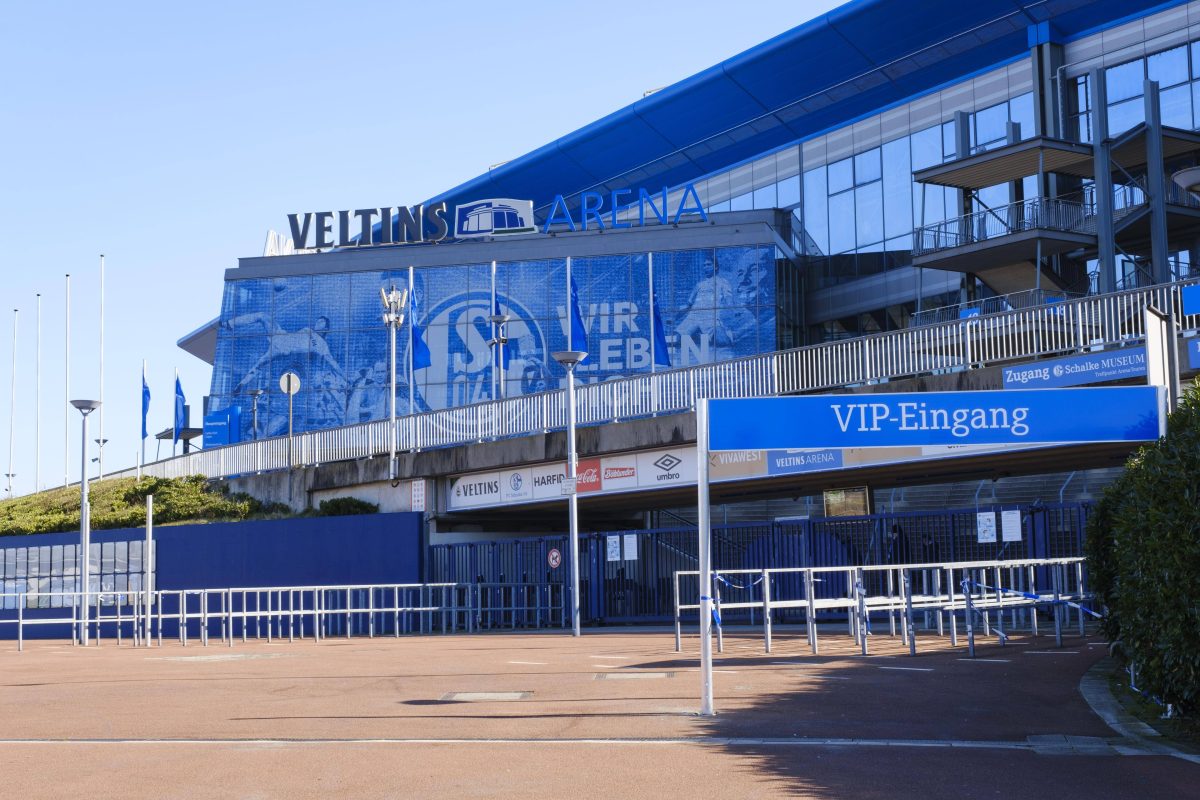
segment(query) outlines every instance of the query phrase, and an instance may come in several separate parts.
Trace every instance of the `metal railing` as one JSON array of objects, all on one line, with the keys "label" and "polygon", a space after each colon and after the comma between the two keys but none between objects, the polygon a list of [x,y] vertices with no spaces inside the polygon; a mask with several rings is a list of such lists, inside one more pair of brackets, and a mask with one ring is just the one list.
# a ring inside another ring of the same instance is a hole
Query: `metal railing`
[{"label": "metal railing", "polygon": [[[872,618],[885,617],[891,637],[899,633],[912,656],[916,654],[916,615],[922,615],[925,629],[944,635],[948,620],[952,647],[958,645],[958,622],[961,615],[972,657],[977,627],[1006,643],[1006,631],[1027,630],[1034,636],[1039,635],[1038,609],[1048,610],[1058,647],[1073,610],[1079,635],[1085,635],[1085,615],[1100,616],[1082,604],[1092,600],[1085,583],[1085,560],[1081,558],[1003,560],[748,570],[714,570],[711,592],[717,620],[740,610],[749,611],[751,626],[756,612],[761,623],[765,652],[772,652],[772,612],[788,608],[802,613],[807,640],[813,655],[819,654],[818,619],[845,613],[847,633],[867,655]],[[698,571],[679,571],[674,574],[675,650],[682,651],[683,612],[699,612]],[[696,602],[682,602],[681,578],[690,579],[686,594]],[[723,623],[717,622],[718,652],[723,650]]]},{"label": "metal railing", "polygon": [[1086,296],[1079,292],[1068,292],[1060,290],[1031,289],[916,312],[910,317],[909,327],[915,327],[948,322],[954,322],[971,317],[987,315],[1048,305]]},{"label": "metal railing", "polygon": [[956,248],[1029,230],[1054,230],[1068,232],[1094,232],[1093,217],[1089,208],[1084,204],[1072,201],[1039,197],[1016,202],[993,209],[987,209],[918,228],[915,232],[913,257]]},{"label": "metal railing", "polygon": [[[206,647],[213,636],[231,648],[236,640],[281,640],[392,636],[510,629],[561,628],[567,624],[567,590],[561,584],[505,583],[429,583],[268,587],[112,592],[31,592],[0,594],[0,606],[16,606],[13,618],[0,618],[0,627],[14,625],[18,649],[23,651],[27,628],[49,626],[76,644],[85,626],[89,640],[99,645],[106,633],[120,645],[127,637],[135,644],[163,643],[164,636],[186,646],[194,640]],[[59,600],[49,610],[38,606],[47,597]]]},{"label": "metal railing", "polygon": [[[819,391],[928,374],[945,373],[1104,346],[1132,344],[1144,338],[1143,311],[1150,304],[1162,309],[1174,306],[1183,331],[1200,328],[1200,315],[1182,317],[1180,289],[1192,281],[1141,288],[896,331],[581,386],[576,392],[579,425],[592,425],[692,410],[697,399],[771,396]],[[384,455],[389,451],[388,420],[297,434],[294,438],[293,457],[289,465],[287,436],[198,451],[145,465],[144,474],[156,477],[212,476],[222,477]],[[534,434],[566,428],[564,389],[407,416],[397,419],[398,450],[409,451],[456,446],[486,440]],[[133,477],[137,471],[129,468],[110,477]]]}]

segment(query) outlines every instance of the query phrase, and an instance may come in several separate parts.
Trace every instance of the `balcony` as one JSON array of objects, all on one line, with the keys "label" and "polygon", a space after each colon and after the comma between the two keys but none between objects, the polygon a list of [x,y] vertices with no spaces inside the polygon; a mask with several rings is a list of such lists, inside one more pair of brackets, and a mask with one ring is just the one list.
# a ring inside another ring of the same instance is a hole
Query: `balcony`
[{"label": "balcony", "polygon": [[[1053,255],[1096,246],[1094,215],[1087,204],[1063,199],[1033,198],[993,209],[987,209],[920,228],[916,231],[913,258],[913,266],[976,273],[998,293],[1005,294],[1034,287],[1037,282],[1034,265],[1039,253],[1044,259]],[[1043,270],[1043,277],[1057,289],[1067,288],[1053,273]]]}]

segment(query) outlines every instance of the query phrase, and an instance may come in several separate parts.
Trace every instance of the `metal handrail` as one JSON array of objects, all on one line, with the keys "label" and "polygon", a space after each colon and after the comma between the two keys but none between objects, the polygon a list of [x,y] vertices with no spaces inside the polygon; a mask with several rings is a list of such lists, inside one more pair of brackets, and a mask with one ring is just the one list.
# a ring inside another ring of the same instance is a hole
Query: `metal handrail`
[{"label": "metal handrail", "polygon": [[918,256],[951,249],[1024,231],[1040,229],[1073,232],[1091,232],[1089,207],[1082,203],[1064,200],[1038,197],[1019,201],[993,209],[986,209],[918,228],[915,232],[913,255]]},{"label": "metal handrail", "polygon": [[[15,598],[15,618],[0,618],[0,625],[15,625],[18,651],[24,648],[25,630],[31,626],[68,626],[73,643],[84,625],[97,643],[107,628],[119,645],[126,634],[137,644],[162,643],[167,624],[174,624],[174,637],[185,647],[193,629],[206,647],[213,632],[231,648],[235,639],[277,639],[351,637],[355,632],[370,637],[387,634],[472,632],[485,629],[563,627],[567,624],[567,588],[558,583],[403,583],[220,588],[138,591],[0,593],[0,607],[8,605],[7,598]],[[43,598],[52,601],[49,607],[40,605]]]},{"label": "metal handrail", "polygon": [[[819,344],[714,363],[651,373],[580,387],[576,393],[580,426],[690,411],[699,398],[729,398],[799,394],[928,374],[936,374],[1078,351],[1094,347],[1133,344],[1144,338],[1143,312],[1146,307],[1175,308],[1182,330],[1200,329],[1200,315],[1182,316],[1180,288],[1200,281],[1193,280],[1079,298],[1058,303]],[[297,434],[294,439],[293,458],[289,465],[287,436],[203,450],[149,464],[142,469],[146,475],[169,478],[196,475],[222,477],[379,456],[389,452],[388,420]],[[553,391],[429,412],[397,418],[397,438],[399,451],[433,449],[566,429],[565,391]],[[134,477],[135,468],[113,473],[111,477]]]}]

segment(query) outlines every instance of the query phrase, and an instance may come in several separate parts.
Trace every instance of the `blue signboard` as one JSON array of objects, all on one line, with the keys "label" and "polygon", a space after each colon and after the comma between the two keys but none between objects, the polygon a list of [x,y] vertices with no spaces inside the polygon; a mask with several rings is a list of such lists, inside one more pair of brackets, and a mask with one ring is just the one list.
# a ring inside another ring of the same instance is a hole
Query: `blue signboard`
[{"label": "blue signboard", "polygon": [[239,442],[240,424],[240,409],[236,406],[232,406],[223,410],[211,413],[204,417],[203,428],[203,444],[205,448],[233,444]]},{"label": "blue signboard", "polygon": [[1189,362],[1189,366],[1194,369],[1200,369],[1200,339],[1193,339],[1188,341],[1187,348]]},{"label": "blue signboard", "polygon": [[1020,445],[1151,441],[1162,435],[1163,421],[1160,387],[1141,387],[917,393],[878,395],[829,395],[709,401],[710,450],[730,450],[1002,444]]},{"label": "blue signboard", "polygon": [[1184,315],[1195,315],[1200,314],[1200,284],[1183,287],[1181,291],[1182,303],[1182,311]]},{"label": "blue signboard", "polygon": [[768,475],[780,475],[841,468],[843,464],[842,452],[838,449],[802,450],[772,450],[767,453]]},{"label": "blue signboard", "polygon": [[1144,346],[1109,351],[1095,352],[1077,356],[1041,361],[1002,368],[1004,389],[1017,388],[1033,389],[1078,386],[1146,375],[1146,352]]}]

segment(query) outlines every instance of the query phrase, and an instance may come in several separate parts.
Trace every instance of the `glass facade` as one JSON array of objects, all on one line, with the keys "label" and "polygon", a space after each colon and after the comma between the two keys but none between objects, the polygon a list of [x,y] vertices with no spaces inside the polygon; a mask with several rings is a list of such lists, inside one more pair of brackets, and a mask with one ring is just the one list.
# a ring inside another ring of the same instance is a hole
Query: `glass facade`
[{"label": "glass facade", "polygon": [[[226,281],[208,413],[239,405],[243,440],[287,433],[288,398],[279,389],[279,376],[291,370],[301,377],[301,391],[293,400],[294,430],[305,431],[386,418],[388,412],[389,346],[378,289],[409,284],[407,269]],[[419,336],[429,349],[431,363],[413,370],[413,411],[433,410],[557,388],[565,374],[549,354],[567,348],[568,302],[566,259],[496,263],[494,293],[501,312],[509,315],[503,367],[492,344],[493,283],[491,263],[416,268],[413,272],[413,308],[397,338],[397,414],[409,413],[410,338]],[[670,366],[686,366],[766,352],[800,339],[799,284],[788,261],[772,245],[658,252],[652,254],[655,305],[665,330]],[[596,382],[651,370],[650,255],[636,253],[572,259],[572,277],[577,286],[589,356],[576,371],[581,382]],[[258,429],[254,431],[253,392],[263,390],[257,404]],[[777,284],[796,297],[777,298]]]},{"label": "glass facade", "polygon": [[[5,596],[0,607],[7,610],[16,609],[16,593],[42,593],[41,597],[28,597],[28,607],[45,608],[71,606],[71,599],[52,594],[79,591],[78,560],[79,544],[37,546],[35,547],[13,546],[0,549],[0,582]],[[143,541],[93,542],[90,546],[89,580],[91,592],[127,593],[142,589],[143,572]],[[104,604],[111,604],[115,598],[100,598]]]},{"label": "glass facade", "polygon": [[[1103,69],[1107,91],[1107,118],[1110,136],[1117,136],[1145,120],[1144,87],[1146,79],[1159,83],[1162,123],[1167,126],[1185,129],[1200,129],[1200,41],[1178,46]],[[1090,75],[1082,75],[1073,79],[1069,95],[1069,132],[1077,141],[1092,142],[1092,119]]]}]

